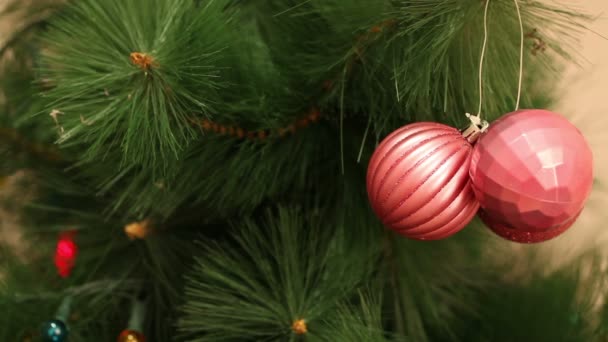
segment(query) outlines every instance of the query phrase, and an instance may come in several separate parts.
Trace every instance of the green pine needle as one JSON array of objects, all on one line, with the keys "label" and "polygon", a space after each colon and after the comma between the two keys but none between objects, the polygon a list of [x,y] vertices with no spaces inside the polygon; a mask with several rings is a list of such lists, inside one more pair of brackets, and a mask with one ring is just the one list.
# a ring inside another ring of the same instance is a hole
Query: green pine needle
[{"label": "green pine needle", "polygon": [[205,255],[197,259],[197,264],[187,278],[186,303],[182,310],[184,315],[179,321],[180,330],[189,340],[204,341],[231,340],[293,340],[296,335],[292,329],[292,324],[298,320],[304,320],[311,335],[327,334],[320,326],[328,314],[337,309],[336,304],[353,296],[360,285],[367,281],[373,266],[374,258],[362,259],[368,254],[359,252],[360,258],[344,259],[354,255],[344,232],[354,227],[343,226],[331,227],[328,222],[322,221],[324,216],[284,209],[280,209],[276,215],[268,214],[263,222],[258,223],[248,220],[239,225],[235,243],[227,245],[201,244]]},{"label": "green pine needle", "polygon": [[[608,307],[604,297],[607,281],[605,266],[605,259],[596,249],[554,271],[548,273],[544,264],[526,264],[528,276],[511,279],[497,279],[477,293],[476,301],[478,310],[474,316],[464,314],[462,324],[454,324],[455,329],[462,328],[459,334],[463,340],[475,342],[488,341],[504,342],[517,341],[557,341],[572,342],[605,341],[608,336],[606,328],[608,323],[605,313]],[[544,260],[543,256],[539,259],[531,257],[532,260]],[[518,266],[511,263],[510,268]]]},{"label": "green pine needle", "polygon": [[[270,138],[267,142],[258,143],[246,141],[236,141],[226,136],[211,135],[204,138],[185,152],[182,163],[176,166],[176,172],[165,177],[154,177],[144,169],[132,167],[117,174],[107,174],[105,168],[86,168],[88,179],[104,180],[99,193],[110,198],[111,202],[110,212],[122,215],[146,216],[152,214],[168,218],[180,208],[202,208],[214,216],[226,216],[249,213],[265,201],[273,199],[300,198],[307,194],[326,190],[328,197],[336,192],[335,183],[341,179],[338,161],[332,158],[335,152],[326,148],[337,144],[337,138],[329,127],[320,123],[296,133],[292,136]],[[110,159],[109,164],[116,162]]]},{"label": "green pine needle", "polygon": [[336,341],[364,341],[369,342],[408,341],[404,337],[391,336],[383,329],[382,318],[382,301],[379,294],[381,291],[376,288],[372,288],[360,294],[357,303],[346,303],[339,305],[335,317],[326,320],[325,324],[324,333],[310,340],[317,341],[333,342]]},{"label": "green pine needle", "polygon": [[[114,150],[119,152],[125,165],[140,165],[161,175],[170,166],[176,164],[179,153],[198,135],[190,120],[209,116],[226,81],[222,79],[222,63],[227,62],[226,49],[230,43],[230,31],[225,29],[226,18],[222,15],[222,1],[210,1],[200,8],[187,0],[146,0],[128,1],[116,0],[102,1],[86,0],[72,3],[51,23],[51,27],[43,42],[47,46],[43,58],[42,77],[49,79],[55,87],[44,95],[48,100],[46,116],[54,110],[60,111],[56,124],[60,132],[59,144],[82,148],[81,160],[97,163]],[[49,129],[53,128],[54,122],[48,118]],[[146,54],[134,59],[132,53]]]},{"label": "green pine needle", "polygon": [[[476,0],[417,0],[379,1],[372,4],[367,1],[340,1],[310,0],[299,6],[300,0],[288,1],[266,1],[257,5],[270,15],[262,18],[267,40],[279,69],[297,79],[309,80],[296,88],[311,94],[327,80],[334,81],[335,86],[324,100],[342,110],[332,119],[339,120],[343,112],[350,117],[372,117],[374,133],[383,136],[400,126],[413,121],[438,121],[461,126],[466,120],[464,113],[476,110],[478,99],[478,74],[483,27],[483,2]],[[512,0],[493,0],[490,5],[489,18],[489,42],[484,81],[485,94],[484,113],[486,118],[493,119],[514,109],[518,81],[520,33],[516,10]],[[527,1],[521,5],[525,34],[537,28],[548,47],[569,60],[568,48],[584,28],[583,23],[590,18],[582,14],[569,11],[560,6],[538,1]],[[523,107],[531,106],[534,98],[552,90],[552,73],[559,69],[559,59],[544,53],[533,54],[532,39],[525,41],[525,54]],[[350,69],[345,82],[337,82],[344,67]],[[347,108],[339,107],[343,96]]]},{"label": "green pine needle", "polygon": [[431,336],[436,332],[441,332],[451,338],[456,336],[452,324],[459,321],[459,316],[462,312],[473,313],[477,308],[474,301],[475,291],[487,283],[489,276],[494,272],[485,264],[479,263],[479,247],[484,245],[479,236],[478,228],[473,225],[451,238],[445,240],[429,242],[412,241],[395,234],[390,234],[390,242],[387,242],[384,265],[388,273],[388,285],[390,289],[387,293],[390,299],[389,304],[393,317],[392,322],[395,331],[416,341],[432,341]]}]

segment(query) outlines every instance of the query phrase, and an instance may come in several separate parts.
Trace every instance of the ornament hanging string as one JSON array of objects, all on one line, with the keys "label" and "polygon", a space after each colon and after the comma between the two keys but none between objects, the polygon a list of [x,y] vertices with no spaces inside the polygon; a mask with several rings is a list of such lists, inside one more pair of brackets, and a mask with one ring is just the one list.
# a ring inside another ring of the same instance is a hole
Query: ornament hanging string
[{"label": "ornament hanging string", "polygon": [[518,87],[516,104],[515,111],[519,110],[522,88],[523,73],[524,53],[524,33],[523,22],[520,9],[519,7],[518,0],[514,0],[515,5],[517,12],[519,22],[520,30],[520,51],[519,72]]},{"label": "ornament hanging string", "polygon": [[479,69],[479,103],[477,117],[481,119],[482,106],[483,102],[483,70],[487,45],[488,35],[487,20],[488,16],[488,12],[490,0],[486,0],[484,11],[484,35],[481,54],[480,58]]},{"label": "ornament hanging string", "polygon": [[[479,66],[479,104],[477,116],[481,120],[481,115],[483,103],[483,71],[488,38],[488,25],[487,27],[488,12],[490,0],[486,0],[484,11],[484,36]],[[518,0],[514,0],[520,28],[520,49],[519,72],[517,96],[515,111],[519,110],[522,89],[523,77],[524,47],[524,36],[523,22],[519,5]]]}]

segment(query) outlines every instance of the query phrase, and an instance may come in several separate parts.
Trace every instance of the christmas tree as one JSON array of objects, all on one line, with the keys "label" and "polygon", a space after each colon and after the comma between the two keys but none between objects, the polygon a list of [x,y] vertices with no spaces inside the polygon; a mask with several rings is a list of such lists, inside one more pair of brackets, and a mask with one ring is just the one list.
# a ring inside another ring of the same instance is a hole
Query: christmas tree
[{"label": "christmas tree", "polygon": [[20,217],[21,242],[17,247],[0,240],[0,341],[352,341],[600,341],[608,339],[608,307],[602,303],[603,267],[594,250],[561,268],[551,268],[536,259],[533,247],[519,257],[504,261],[513,243],[497,238],[477,218],[452,237],[390,230],[370,202],[367,168],[378,145],[392,132],[410,123],[436,122],[460,129],[471,125],[465,113],[478,111],[490,122],[517,108],[551,108],[554,85],[563,64],[575,62],[572,46],[590,18],[563,5],[533,0],[76,0],[68,1],[16,1],[5,6],[0,18],[20,17],[0,43],[0,132],[3,186],[21,172],[4,204]]}]

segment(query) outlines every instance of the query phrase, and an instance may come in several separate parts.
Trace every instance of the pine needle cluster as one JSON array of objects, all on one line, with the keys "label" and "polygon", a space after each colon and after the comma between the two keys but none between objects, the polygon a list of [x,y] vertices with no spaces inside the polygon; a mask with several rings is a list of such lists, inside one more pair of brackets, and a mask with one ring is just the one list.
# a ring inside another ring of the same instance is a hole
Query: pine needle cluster
[{"label": "pine needle cluster", "polygon": [[40,72],[52,85],[52,89],[44,94],[48,102],[47,116],[54,109],[59,115],[55,121],[59,132],[59,143],[68,146],[77,145],[84,148],[79,156],[84,162],[98,162],[118,150],[123,164],[140,166],[155,174],[162,174],[169,164],[176,164],[180,152],[197,136],[191,120],[210,116],[213,106],[220,101],[220,91],[227,81],[222,73],[225,68],[231,31],[223,29],[228,18],[223,18],[221,2],[213,1],[199,7],[187,0],[155,1],[108,1],[102,5],[89,1],[77,2],[53,20],[48,34],[42,40],[46,47]]}]

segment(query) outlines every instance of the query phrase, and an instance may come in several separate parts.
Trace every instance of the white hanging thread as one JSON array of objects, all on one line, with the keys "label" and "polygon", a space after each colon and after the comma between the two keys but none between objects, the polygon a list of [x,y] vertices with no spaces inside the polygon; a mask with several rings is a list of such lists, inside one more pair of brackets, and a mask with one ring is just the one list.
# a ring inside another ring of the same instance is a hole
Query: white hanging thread
[{"label": "white hanging thread", "polygon": [[482,107],[483,103],[483,71],[486,49],[487,49],[488,31],[487,24],[488,12],[490,0],[486,0],[484,12],[484,35],[479,67],[479,106],[477,115],[473,115],[466,113],[466,117],[470,120],[471,124],[468,128],[463,131],[463,134],[470,143],[474,143],[482,133],[483,133],[489,128],[489,123],[481,118]]},{"label": "white hanging thread", "polygon": [[524,35],[523,22],[518,2],[518,0],[514,0],[517,12],[520,28],[520,57],[519,72],[519,76],[517,98],[516,102],[515,111],[519,110],[521,96],[522,88],[523,73],[524,53]]},{"label": "white hanging thread", "polygon": [[[488,16],[488,12],[490,0],[486,0],[484,12],[484,37],[481,54],[479,72],[479,107],[477,117],[481,120],[481,116],[483,101],[483,70],[487,46],[488,34],[487,22]],[[515,111],[519,110],[521,98],[523,78],[524,48],[524,35],[523,22],[519,5],[518,0],[514,0],[520,28],[520,49],[519,74],[517,96]]]},{"label": "white hanging thread", "polygon": [[487,24],[488,12],[490,0],[486,0],[484,12],[484,36],[481,54],[479,66],[479,106],[477,116],[479,118],[481,118],[481,114],[483,101],[483,69],[487,45],[488,33]]}]

